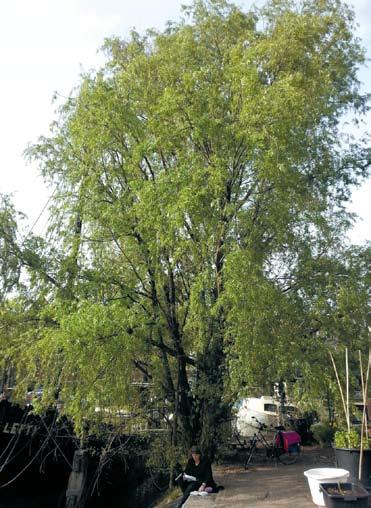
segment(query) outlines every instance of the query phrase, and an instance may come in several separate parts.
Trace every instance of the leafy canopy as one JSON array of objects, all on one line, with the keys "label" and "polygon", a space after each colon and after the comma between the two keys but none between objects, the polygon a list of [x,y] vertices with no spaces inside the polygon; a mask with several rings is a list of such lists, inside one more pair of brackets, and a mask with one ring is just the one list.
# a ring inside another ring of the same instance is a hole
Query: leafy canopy
[{"label": "leafy canopy", "polygon": [[[50,138],[44,137],[27,151],[29,157],[38,160],[44,177],[56,187],[48,240],[34,249],[36,258],[26,263],[21,246],[16,257],[30,272],[29,289],[32,298],[4,302],[2,318],[7,324],[2,339],[24,370],[24,381],[43,384],[45,402],[59,393],[65,411],[79,421],[99,407],[136,411],[161,406],[174,413],[173,430],[178,427],[189,441],[201,431],[201,440],[209,445],[226,406],[238,392],[302,374],[311,385],[323,378],[324,350],[364,338],[366,301],[363,262],[368,251],[343,250],[343,236],[352,219],[343,210],[352,186],[365,176],[369,162],[368,150],[343,138],[339,123],[346,112],[364,113],[367,100],[360,94],[357,73],[365,55],[353,33],[354,13],[340,0],[270,1],[262,10],[244,11],[224,0],[197,1],[185,11],[184,19],[170,24],[164,32],[132,33],[127,39],[109,38],[103,48],[108,60],[103,70],[85,75],[71,96],[61,107]],[[151,394],[144,394],[134,381],[146,381]],[[13,257],[4,251],[10,271]],[[7,330],[16,327],[10,338]]]}]

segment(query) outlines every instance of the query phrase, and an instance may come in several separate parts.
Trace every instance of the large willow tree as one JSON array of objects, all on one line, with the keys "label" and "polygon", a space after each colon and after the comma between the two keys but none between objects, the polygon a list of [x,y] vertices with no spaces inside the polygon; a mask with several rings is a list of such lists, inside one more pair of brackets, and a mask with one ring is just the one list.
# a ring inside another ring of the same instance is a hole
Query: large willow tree
[{"label": "large willow tree", "polygon": [[3,203],[1,247],[7,255],[3,287],[13,287],[22,266],[28,270],[16,297],[3,300],[1,333],[7,345],[7,357],[17,365],[19,387],[31,382],[43,385],[46,403],[59,395],[65,412],[79,421],[94,414],[95,408],[124,409],[139,413],[144,408],[166,406],[173,431],[173,442],[200,439],[204,446],[212,448],[219,422],[226,416],[226,408],[239,390],[301,375],[311,384],[323,378],[324,351],[345,341],[362,344],[365,335],[365,251],[342,252],[342,236],[350,221],[343,208],[353,185],[365,174],[368,163],[366,150],[341,138],[340,119],[348,112],[364,113],[366,100],[360,95],[356,72],[365,56],[353,34],[353,13],[339,0],[270,1],[263,10],[246,13],[223,0],[196,1],[179,23],[169,24],[164,33],[132,34],[125,41],[115,38],[105,41],[107,65],[98,72],[83,76],[80,86],[62,106],[51,136],[28,149],[29,156],[39,161],[44,176],[56,188],[48,239],[29,238],[19,243],[10,203]]}]

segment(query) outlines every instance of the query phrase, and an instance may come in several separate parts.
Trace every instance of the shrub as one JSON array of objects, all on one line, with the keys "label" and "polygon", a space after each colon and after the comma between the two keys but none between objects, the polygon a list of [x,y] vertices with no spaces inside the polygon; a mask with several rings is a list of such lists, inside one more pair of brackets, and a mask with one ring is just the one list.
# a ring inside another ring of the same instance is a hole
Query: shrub
[{"label": "shrub", "polygon": [[[340,430],[335,433],[335,446],[338,448],[360,448],[360,434],[357,430],[353,429],[348,432],[347,430]],[[364,440],[363,444],[364,448],[370,448],[371,441],[370,439]]]}]

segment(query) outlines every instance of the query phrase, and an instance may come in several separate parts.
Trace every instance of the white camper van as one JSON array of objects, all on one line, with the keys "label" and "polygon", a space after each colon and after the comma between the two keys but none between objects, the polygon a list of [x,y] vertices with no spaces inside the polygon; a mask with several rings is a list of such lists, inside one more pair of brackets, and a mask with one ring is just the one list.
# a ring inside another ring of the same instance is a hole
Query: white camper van
[{"label": "white camper van", "polygon": [[[257,426],[256,419],[268,426],[275,426],[279,424],[279,402],[274,398],[270,396],[262,396],[259,398],[247,398],[240,400],[237,406],[237,419],[236,423],[238,432],[241,436],[246,437],[252,436],[256,432]],[[284,411],[286,415],[291,415],[295,412],[296,408],[291,405],[284,405]]]}]

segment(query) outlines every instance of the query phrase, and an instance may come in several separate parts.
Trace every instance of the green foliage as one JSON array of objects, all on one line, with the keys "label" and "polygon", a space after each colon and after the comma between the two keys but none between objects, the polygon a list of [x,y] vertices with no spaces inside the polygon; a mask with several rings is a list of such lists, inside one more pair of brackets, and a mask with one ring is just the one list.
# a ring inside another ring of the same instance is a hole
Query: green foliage
[{"label": "green foliage", "polygon": [[155,469],[166,470],[168,471],[173,470],[177,463],[182,464],[186,464],[187,457],[181,448],[169,446],[168,437],[165,435],[159,435],[151,440],[147,462],[146,462],[148,466]]},{"label": "green foliage", "polygon": [[0,194],[0,257],[1,261],[0,268],[0,303],[4,299],[7,293],[12,291],[19,284],[20,280],[21,264],[18,255],[19,252],[16,245],[16,240],[19,233],[17,221],[23,218],[23,214],[16,214],[15,210],[11,202],[9,197]]},{"label": "green foliage", "polygon": [[[360,447],[360,435],[358,431],[353,429],[348,432],[347,430],[340,430],[336,432],[334,438],[335,446],[339,448],[354,448],[356,449]],[[364,447],[368,449],[368,442],[364,443]]]},{"label": "green foliage", "polygon": [[[61,109],[51,135],[30,148],[26,154],[39,162],[44,177],[57,187],[47,240],[29,236],[24,244],[17,237],[14,210],[2,204],[0,220],[0,249],[6,259],[3,269],[0,339],[4,353],[17,365],[19,394],[29,385],[43,385],[43,404],[49,404],[57,397],[63,401],[63,409],[82,429],[84,420],[96,418],[96,408],[133,413],[143,422],[156,406],[175,417],[167,422],[174,442],[187,446],[199,438],[205,449],[214,448],[219,424],[229,417],[229,406],[239,392],[279,380],[301,378],[298,392],[319,395],[329,384],[327,350],[335,348],[340,353],[345,344],[365,348],[369,248],[344,248],[342,238],[351,221],[344,209],[350,187],[368,172],[369,156],[363,145],[352,145],[343,141],[339,128],[341,116],[352,110],[360,117],[367,105],[360,92],[356,72],[365,55],[353,33],[353,13],[339,1],[270,2],[265,9],[246,12],[223,0],[197,1],[185,11],[185,17],[162,32],[132,33],[126,40],[108,39],[103,48],[108,60],[101,70],[87,74]],[[19,269],[25,274],[26,287],[10,292],[19,281]]]}]

